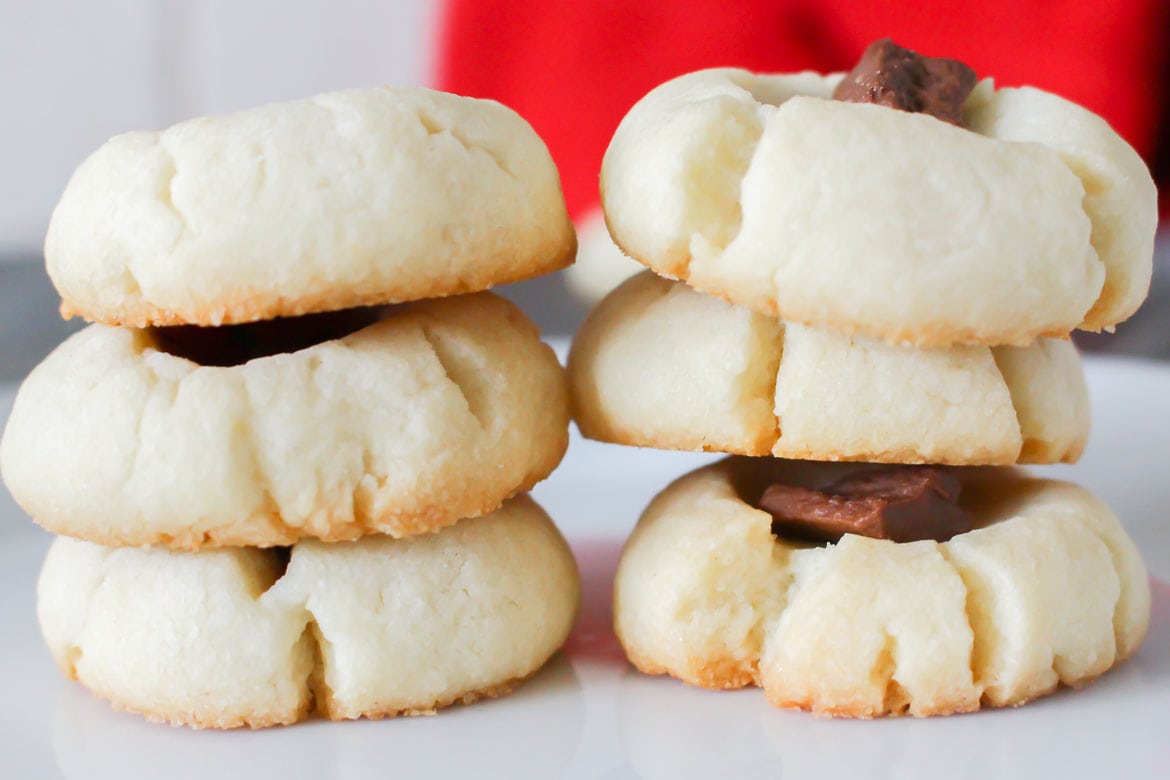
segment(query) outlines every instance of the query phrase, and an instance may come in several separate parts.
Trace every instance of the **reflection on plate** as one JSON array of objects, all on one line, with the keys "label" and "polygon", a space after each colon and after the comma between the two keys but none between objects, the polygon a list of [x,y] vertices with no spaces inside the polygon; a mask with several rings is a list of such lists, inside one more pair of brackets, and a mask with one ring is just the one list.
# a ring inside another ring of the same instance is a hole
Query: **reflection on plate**
[{"label": "reflection on plate", "polygon": [[[1170,706],[1170,585],[1154,580],[1154,618],[1147,642],[1136,656],[1080,691],[1063,690],[1018,709],[990,710],[944,718],[917,720],[908,718],[865,721],[834,721],[772,708],[757,689],[717,693],[698,691],[664,678],[648,678],[631,671],[623,675],[617,694],[624,746],[637,777],[659,779],[777,776],[799,778],[957,777],[1000,778],[1083,777],[1102,778],[1170,777],[1170,744],[1167,740]],[[680,751],[678,746],[700,744],[718,749]]]},{"label": "reflection on plate", "polygon": [[[544,670],[512,695],[487,706],[461,707],[437,717],[403,718],[396,722],[364,721],[341,724],[318,722],[256,732],[199,732],[148,724],[137,717],[111,713],[108,707],[75,685],[64,686],[53,702],[52,744],[55,761],[64,778],[165,778],[176,780],[191,778],[384,778],[393,776],[415,778],[466,776],[472,763],[488,770],[486,774],[476,771],[474,777],[558,777],[564,775],[580,737],[584,718],[582,688],[568,659],[558,655]],[[508,727],[510,738],[501,739],[500,726]]]},{"label": "reflection on plate", "polygon": [[17,688],[38,688],[40,705],[19,715],[30,729],[21,742],[6,728],[3,741],[27,760],[29,772],[6,776],[44,776],[52,766],[65,778],[195,778],[248,776],[254,778],[379,778],[386,777],[577,778],[848,777],[927,777],[1032,778],[1057,774],[1066,777],[1164,777],[1170,765],[1166,736],[1170,701],[1170,584],[1154,580],[1154,616],[1148,641],[1135,657],[1081,691],[1063,691],[1022,708],[926,720],[831,721],[772,708],[757,689],[718,692],[695,689],[667,677],[645,677],[626,665],[609,625],[608,587],[619,550],[618,540],[575,543],[589,590],[577,628],[565,652],[511,696],[422,718],[344,723],[317,722],[258,732],[195,732],[146,723],[138,717],[115,712],[76,685],[63,681],[42,655]]}]

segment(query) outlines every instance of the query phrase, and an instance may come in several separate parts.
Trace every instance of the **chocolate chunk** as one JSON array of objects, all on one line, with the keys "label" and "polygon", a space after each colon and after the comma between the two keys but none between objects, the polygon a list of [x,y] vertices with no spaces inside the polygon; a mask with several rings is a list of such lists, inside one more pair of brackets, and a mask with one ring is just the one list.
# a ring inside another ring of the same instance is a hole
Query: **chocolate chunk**
[{"label": "chocolate chunk", "polygon": [[898,466],[877,470],[862,471],[842,479],[819,491],[781,483],[773,483],[765,489],[756,505],[773,516],[773,531],[776,535],[836,543],[846,533],[903,542],[931,539],[941,542],[973,528],[971,516],[957,504],[962,485],[953,474],[935,467]]},{"label": "chocolate chunk", "polygon": [[964,103],[977,82],[976,72],[958,60],[925,57],[899,46],[888,39],[882,39],[870,45],[854,68],[845,77],[833,93],[833,98],[841,101],[874,103],[905,111],[926,113],[949,123],[962,126]]},{"label": "chocolate chunk", "polygon": [[241,324],[210,327],[185,325],[152,328],[151,333],[159,350],[205,366],[235,366],[260,357],[301,350],[318,343],[343,337],[377,321],[386,315],[386,307],[367,307]]}]

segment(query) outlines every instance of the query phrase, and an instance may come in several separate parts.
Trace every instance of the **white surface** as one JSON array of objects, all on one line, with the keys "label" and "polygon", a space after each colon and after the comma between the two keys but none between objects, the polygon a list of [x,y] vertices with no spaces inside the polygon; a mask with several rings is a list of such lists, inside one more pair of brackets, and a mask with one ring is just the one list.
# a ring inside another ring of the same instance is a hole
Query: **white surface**
[{"label": "white surface", "polygon": [[[1157,778],[1170,776],[1170,584],[1170,481],[1165,474],[1170,452],[1170,366],[1092,358],[1087,365],[1096,418],[1089,449],[1078,466],[1051,468],[1054,475],[1083,482],[1113,505],[1140,545],[1155,578],[1152,632],[1138,656],[1079,693],[1063,692],[1022,708],[925,721],[831,722],[771,708],[756,689],[720,693],[691,689],[671,679],[642,677],[626,666],[609,628],[610,582],[621,542],[647,500],[669,480],[710,457],[606,446],[575,439],[562,469],[534,492],[573,541],[585,579],[585,605],[569,648],[528,684],[506,699],[446,711],[434,718],[337,724],[317,723],[262,732],[198,733],[148,724],[136,717],[118,714],[58,675],[40,641],[34,619],[34,581],[47,540],[0,494],[0,664],[9,671],[6,705],[0,713],[0,777],[137,778],[169,777],[334,778],[417,776],[620,778],[754,777],[883,778]],[[6,416],[12,388],[0,389],[0,419]]]}]

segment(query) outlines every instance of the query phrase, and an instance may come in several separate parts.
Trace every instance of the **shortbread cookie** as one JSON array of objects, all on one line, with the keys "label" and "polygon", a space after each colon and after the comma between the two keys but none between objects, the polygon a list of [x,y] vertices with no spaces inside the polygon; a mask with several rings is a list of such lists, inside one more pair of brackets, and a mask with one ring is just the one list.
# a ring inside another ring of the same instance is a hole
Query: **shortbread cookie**
[{"label": "shortbread cookie", "polygon": [[[343,541],[374,531],[400,537],[427,532],[496,509],[505,498],[526,490],[556,467],[567,445],[568,401],[563,370],[534,327],[515,306],[489,292],[387,307],[384,319],[353,333],[293,352],[256,357],[240,365],[203,365],[159,349],[165,344],[199,354],[203,362],[228,363],[218,346],[236,354],[258,346],[242,336],[258,333],[273,339],[303,320],[221,328],[135,330],[94,324],[66,341],[32,372],[20,389],[0,449],[0,470],[19,505],[50,531],[108,545],[164,544],[185,549],[224,545],[280,546],[307,537]],[[243,331],[238,345],[228,336]]]},{"label": "shortbread cookie", "polygon": [[584,436],[625,445],[823,460],[856,460],[902,463],[1004,464],[1076,461],[1086,441],[1090,417],[1086,386],[1076,348],[1067,340],[1040,339],[1026,347],[964,345],[922,349],[795,324],[786,324],[644,271],[615,290],[591,314],[574,341],[569,363],[574,415]]},{"label": "shortbread cookie", "polygon": [[[956,502],[975,527],[942,543],[930,540],[901,543],[849,534],[821,546],[774,534],[774,516],[755,507],[767,483],[781,481],[792,493],[837,492],[828,485],[890,471],[891,467],[731,458],[683,477],[654,498],[626,545],[616,574],[615,629],[633,665],[650,674],[666,673],[695,685],[719,689],[758,684],[774,704],[838,716],[869,717],[890,714],[937,715],[1026,702],[1063,684],[1076,686],[1092,680],[1135,651],[1146,633],[1151,605],[1147,577],[1137,550],[1107,506],[1077,485],[1036,478],[1010,468],[932,469],[962,487]],[[850,502],[829,496],[822,505],[839,509]]]},{"label": "shortbread cookie", "polygon": [[338,92],[224,116],[188,120],[160,132],[137,132],[115,137],[91,155],[73,175],[52,217],[45,246],[48,270],[63,299],[62,312],[109,324],[150,325],[233,323],[476,291],[556,270],[572,262],[576,239],[563,202],[557,170],[542,141],[522,118],[501,104],[422,89],[385,87]]},{"label": "shortbread cookie", "polygon": [[923,114],[830,99],[842,76],[813,74],[759,75],[740,69],[699,71],[662,84],[634,106],[618,128],[602,164],[602,198],[609,229],[624,251],[659,273],[684,280],[696,288],[784,320],[926,346],[972,343],[1025,345],[1038,336],[1062,336],[1075,328],[1106,329],[1133,314],[1149,288],[1156,217],[1156,189],[1142,160],[1101,118],[1063,99],[1032,88],[997,89],[986,79],[965,102],[965,128]]},{"label": "shortbread cookie", "polygon": [[447,705],[500,695],[541,667],[567,638],[579,598],[579,581],[572,554],[546,514],[525,495],[482,518],[461,522],[436,534],[402,540],[376,535],[348,543],[303,542],[289,551],[236,548],[187,553],[157,548],[108,548],[64,538],[53,543],[38,586],[38,614],[45,639],[61,670],[119,709],[141,713],[151,719],[199,727],[265,726],[291,723],[315,713],[334,719],[428,713]]}]

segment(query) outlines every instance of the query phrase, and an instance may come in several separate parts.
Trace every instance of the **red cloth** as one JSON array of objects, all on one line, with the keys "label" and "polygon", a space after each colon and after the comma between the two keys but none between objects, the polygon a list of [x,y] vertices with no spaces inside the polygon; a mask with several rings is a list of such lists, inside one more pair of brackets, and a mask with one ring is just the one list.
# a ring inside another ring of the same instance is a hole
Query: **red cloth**
[{"label": "red cloth", "polygon": [[575,217],[597,202],[597,177],[603,152],[619,121],[633,103],[659,82],[704,67],[732,65],[763,71],[848,70],[871,40],[886,36],[924,54],[959,58],[1003,85],[1031,84],[1060,94],[1104,116],[1150,162],[1163,138],[1170,95],[1166,63],[1170,37],[1170,5],[1160,0],[986,0],[976,3],[947,0],[931,4],[868,0],[864,3],[841,0],[758,0],[707,2],[662,0],[449,0],[442,17],[437,78],[440,89],[502,101],[527,118],[547,143],[561,171],[567,202]]}]

